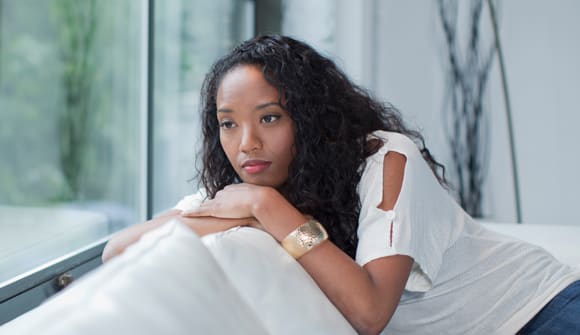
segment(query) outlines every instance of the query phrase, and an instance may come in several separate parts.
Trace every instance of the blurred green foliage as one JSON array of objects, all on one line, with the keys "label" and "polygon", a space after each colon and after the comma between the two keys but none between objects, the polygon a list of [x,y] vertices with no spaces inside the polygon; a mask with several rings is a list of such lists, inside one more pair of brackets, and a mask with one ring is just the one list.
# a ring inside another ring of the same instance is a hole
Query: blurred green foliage
[{"label": "blurred green foliage", "polygon": [[29,0],[9,1],[5,0],[0,3],[0,203],[18,205],[36,205],[76,201],[96,201],[104,199],[137,208],[140,164],[140,96],[142,80],[141,66],[142,16],[140,2],[105,0],[62,0],[40,1]]},{"label": "blurred green foliage", "polygon": [[52,9],[57,29],[59,54],[63,65],[61,80],[64,96],[63,105],[57,118],[57,124],[59,136],[59,161],[67,186],[67,197],[71,200],[83,197],[82,176],[86,162],[85,153],[89,144],[89,128],[91,107],[90,103],[95,76],[96,64],[94,49],[96,45],[95,37],[97,25],[97,12],[95,6],[95,0],[54,0]]},{"label": "blurred green foliage", "polygon": [[[146,28],[144,1],[120,0],[0,0],[0,204],[21,205],[43,205],[60,203],[102,201],[113,202],[136,210],[143,192],[142,177],[144,157],[142,98],[146,86],[144,68]],[[201,83],[206,72],[215,60],[245,37],[244,1],[232,0],[162,0],[155,2],[155,29],[155,88],[154,145],[155,157],[154,200],[157,211],[172,205],[176,197],[190,191],[186,181],[195,176],[194,159],[198,125],[197,105]]]}]

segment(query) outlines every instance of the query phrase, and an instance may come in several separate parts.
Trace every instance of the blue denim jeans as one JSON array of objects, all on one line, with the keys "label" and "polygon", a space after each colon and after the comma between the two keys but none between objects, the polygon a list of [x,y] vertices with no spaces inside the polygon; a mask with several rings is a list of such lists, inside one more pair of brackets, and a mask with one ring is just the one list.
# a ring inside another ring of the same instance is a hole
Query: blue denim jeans
[{"label": "blue denim jeans", "polygon": [[570,285],[553,298],[546,306],[517,333],[525,335],[576,334],[580,334],[580,281],[576,281]]}]

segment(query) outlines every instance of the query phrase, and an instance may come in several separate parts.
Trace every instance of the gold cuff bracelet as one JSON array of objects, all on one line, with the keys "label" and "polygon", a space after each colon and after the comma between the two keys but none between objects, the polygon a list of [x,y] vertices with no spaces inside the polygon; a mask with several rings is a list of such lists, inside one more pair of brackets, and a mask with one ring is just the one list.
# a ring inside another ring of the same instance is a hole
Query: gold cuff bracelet
[{"label": "gold cuff bracelet", "polygon": [[300,257],[328,238],[328,234],[322,225],[317,220],[310,220],[297,228],[286,236],[281,242],[282,247],[291,255],[296,259]]}]

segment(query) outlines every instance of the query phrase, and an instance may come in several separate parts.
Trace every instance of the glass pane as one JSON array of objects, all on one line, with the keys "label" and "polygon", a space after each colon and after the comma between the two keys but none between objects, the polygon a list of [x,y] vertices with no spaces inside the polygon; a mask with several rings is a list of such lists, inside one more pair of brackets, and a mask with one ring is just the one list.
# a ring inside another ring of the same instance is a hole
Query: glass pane
[{"label": "glass pane", "polygon": [[338,8],[340,4],[337,0],[320,0],[316,1],[306,0],[283,0],[282,23],[282,33],[286,35],[292,36],[306,42],[312,46],[317,50],[331,57],[335,53],[337,36],[336,31],[338,23]]},{"label": "glass pane", "polygon": [[0,0],[0,283],[89,244],[139,219],[142,188],[142,113],[141,96],[143,79],[143,17],[145,8],[140,1],[90,0]]},{"label": "glass pane", "polygon": [[198,104],[200,88],[205,75],[215,60],[235,45],[253,35],[253,2],[236,0],[207,1],[203,0],[168,0],[155,2],[155,72],[154,145],[154,157],[153,213],[159,213],[173,206],[185,195],[197,191],[195,160],[200,136],[198,120]]}]

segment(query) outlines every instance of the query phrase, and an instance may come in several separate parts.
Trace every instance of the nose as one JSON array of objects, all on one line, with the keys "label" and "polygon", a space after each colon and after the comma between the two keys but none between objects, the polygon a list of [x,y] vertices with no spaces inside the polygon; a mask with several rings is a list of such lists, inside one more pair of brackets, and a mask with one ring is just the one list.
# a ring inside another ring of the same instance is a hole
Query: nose
[{"label": "nose", "polygon": [[257,130],[251,126],[247,126],[249,127],[244,127],[240,144],[240,151],[247,153],[251,152],[255,150],[261,149],[262,145],[261,139]]}]

